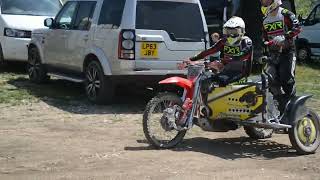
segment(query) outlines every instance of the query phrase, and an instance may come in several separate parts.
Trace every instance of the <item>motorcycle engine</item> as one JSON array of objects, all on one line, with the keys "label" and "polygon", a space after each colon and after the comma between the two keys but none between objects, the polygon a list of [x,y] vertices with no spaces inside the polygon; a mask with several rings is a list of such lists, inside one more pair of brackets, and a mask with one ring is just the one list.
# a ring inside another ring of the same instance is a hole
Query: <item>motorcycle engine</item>
[{"label": "motorcycle engine", "polygon": [[196,125],[198,125],[202,130],[212,132],[227,132],[231,130],[235,130],[239,128],[239,125],[236,123],[235,122],[223,119],[215,120],[211,122],[211,121],[206,118],[201,118],[197,120]]}]

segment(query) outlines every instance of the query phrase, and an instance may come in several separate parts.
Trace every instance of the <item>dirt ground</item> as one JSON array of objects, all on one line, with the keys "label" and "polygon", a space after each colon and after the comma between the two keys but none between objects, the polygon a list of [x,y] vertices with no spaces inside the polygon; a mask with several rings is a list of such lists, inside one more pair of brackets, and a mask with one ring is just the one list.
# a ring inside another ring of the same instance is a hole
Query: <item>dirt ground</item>
[{"label": "dirt ground", "polygon": [[111,106],[95,106],[83,104],[75,101],[65,105],[58,103],[42,101],[30,104],[15,106],[0,105],[0,179],[103,179],[216,179],[309,179],[320,180],[320,154],[305,156],[299,156],[292,150],[287,136],[277,134],[271,140],[255,141],[248,139],[242,130],[228,133],[208,133],[202,132],[197,128],[189,132],[184,142],[178,148],[170,150],[155,150],[147,144],[143,135],[141,123],[141,114],[145,104],[144,100],[135,99],[128,104],[119,104]]},{"label": "dirt ground", "polygon": [[151,97],[149,93],[131,94],[120,94],[117,98],[120,102],[111,106],[95,106],[87,102],[81,86],[63,81],[52,80],[50,84],[38,86],[31,84],[23,74],[13,78],[14,74],[1,81],[0,85],[4,86],[1,93],[7,92],[2,99],[22,97],[24,103],[0,103],[0,179],[8,180],[13,179],[23,180],[72,179],[153,179],[158,180],[169,179],[208,179],[212,180],[231,179],[267,180],[290,179],[320,180],[320,153],[307,156],[297,156],[291,146],[287,135],[276,134],[272,139],[259,141],[249,139],[242,130],[226,133],[212,133],[202,132],[199,128],[195,128],[188,132],[184,142],[176,148],[171,150],[155,150],[146,143],[142,129],[142,113],[147,101]]}]

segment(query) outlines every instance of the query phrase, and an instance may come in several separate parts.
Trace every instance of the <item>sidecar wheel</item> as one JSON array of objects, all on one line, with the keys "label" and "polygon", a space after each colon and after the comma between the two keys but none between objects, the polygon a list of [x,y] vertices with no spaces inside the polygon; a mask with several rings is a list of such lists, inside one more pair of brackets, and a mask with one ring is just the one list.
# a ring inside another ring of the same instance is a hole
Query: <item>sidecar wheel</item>
[{"label": "sidecar wheel", "polygon": [[186,130],[178,131],[169,127],[165,117],[163,115],[165,109],[173,107],[175,105],[182,107],[183,102],[180,97],[173,93],[160,93],[148,103],[144,112],[143,117],[143,130],[146,138],[150,144],[157,148],[163,149],[167,149],[172,148],[179,144],[183,139],[186,133]]},{"label": "sidecar wheel", "polygon": [[273,129],[257,128],[258,127],[248,126],[244,126],[244,129],[246,133],[250,138],[255,139],[264,139],[271,138],[274,131]]},{"label": "sidecar wheel", "polygon": [[310,110],[309,109],[307,115],[303,116],[297,120],[293,122],[292,126],[293,126],[289,131],[289,135],[290,141],[294,149],[296,149],[298,153],[302,155],[315,153],[318,148],[320,144],[320,120],[318,115],[314,112]]}]

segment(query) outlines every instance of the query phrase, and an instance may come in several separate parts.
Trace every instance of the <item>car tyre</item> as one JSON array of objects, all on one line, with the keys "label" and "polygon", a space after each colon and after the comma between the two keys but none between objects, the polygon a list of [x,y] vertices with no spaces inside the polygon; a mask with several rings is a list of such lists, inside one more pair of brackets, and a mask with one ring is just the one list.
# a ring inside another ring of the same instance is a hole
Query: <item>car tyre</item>
[{"label": "car tyre", "polygon": [[88,99],[92,102],[96,104],[109,104],[113,102],[114,92],[114,86],[110,77],[105,77],[103,70],[99,62],[95,60],[89,63],[85,69],[85,76],[86,80],[85,81],[85,89]]},{"label": "car tyre", "polygon": [[307,63],[311,61],[311,52],[309,48],[305,46],[304,46],[300,48],[299,48],[297,52],[298,62],[301,63]]},{"label": "car tyre", "polygon": [[31,47],[29,50],[28,55],[28,59],[27,70],[30,81],[34,83],[39,84],[47,82],[50,78],[47,74],[46,68],[45,67],[41,62],[41,60],[39,52],[37,48],[35,47]]}]

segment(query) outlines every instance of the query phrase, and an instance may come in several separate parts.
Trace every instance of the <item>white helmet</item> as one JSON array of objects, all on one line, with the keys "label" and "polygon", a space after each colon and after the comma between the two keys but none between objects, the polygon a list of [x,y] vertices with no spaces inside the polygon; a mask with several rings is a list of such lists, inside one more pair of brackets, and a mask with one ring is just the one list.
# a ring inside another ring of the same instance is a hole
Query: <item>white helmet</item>
[{"label": "white helmet", "polygon": [[227,40],[227,44],[230,45],[234,45],[238,43],[240,43],[240,41],[244,35],[245,33],[245,23],[242,18],[234,16],[234,17],[231,18],[224,24],[223,29],[223,33],[225,37],[226,35]]},{"label": "white helmet", "polygon": [[264,15],[268,15],[269,14],[282,5],[282,0],[261,0],[262,10],[262,11]]}]

